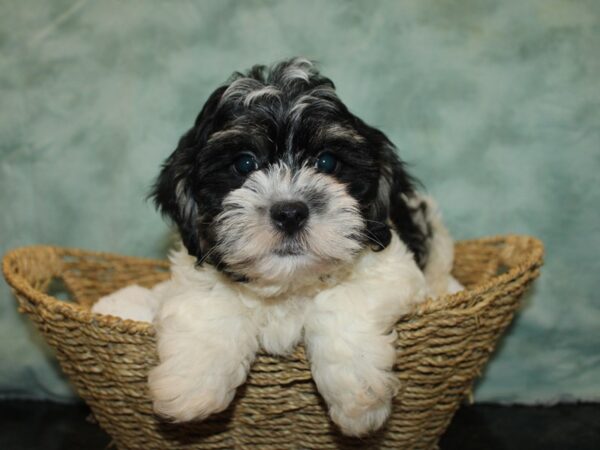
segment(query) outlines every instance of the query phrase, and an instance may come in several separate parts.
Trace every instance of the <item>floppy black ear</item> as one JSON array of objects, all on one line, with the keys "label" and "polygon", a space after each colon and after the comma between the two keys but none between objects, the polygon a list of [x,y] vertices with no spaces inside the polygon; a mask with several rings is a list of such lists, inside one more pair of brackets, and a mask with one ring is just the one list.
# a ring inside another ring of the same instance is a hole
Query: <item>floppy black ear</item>
[{"label": "floppy black ear", "polygon": [[385,248],[391,240],[390,226],[394,229],[400,238],[412,252],[419,267],[423,268],[426,263],[428,250],[429,226],[426,220],[427,214],[425,202],[418,202],[415,188],[416,180],[408,174],[403,163],[396,154],[394,146],[385,138],[387,142],[383,146],[381,154],[381,172],[379,180],[378,195],[370,210],[371,219],[368,223],[368,232],[380,242],[379,250]]},{"label": "floppy black ear", "polygon": [[183,135],[176,149],[163,164],[162,169],[157,179],[150,196],[161,213],[169,218],[177,225],[183,242],[189,254],[201,259],[202,255],[198,225],[198,206],[193,196],[190,183],[194,168],[194,147],[193,147],[195,127]]},{"label": "floppy black ear", "polygon": [[170,218],[178,227],[183,243],[190,254],[196,257],[200,261],[202,257],[202,240],[200,234],[199,206],[194,195],[194,179],[197,172],[197,156],[202,150],[212,129],[219,102],[227,86],[222,86],[213,92],[197,117],[194,126],[181,137],[176,149],[166,160],[149,196],[162,214]]}]

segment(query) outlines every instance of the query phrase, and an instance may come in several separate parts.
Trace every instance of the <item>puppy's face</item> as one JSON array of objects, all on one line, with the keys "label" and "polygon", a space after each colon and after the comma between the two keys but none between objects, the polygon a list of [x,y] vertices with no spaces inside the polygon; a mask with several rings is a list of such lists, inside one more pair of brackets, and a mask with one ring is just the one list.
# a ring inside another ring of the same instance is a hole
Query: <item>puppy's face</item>
[{"label": "puppy's face", "polygon": [[367,244],[379,250],[390,242],[389,226],[394,221],[389,212],[390,203],[410,194],[413,187],[386,137],[351,114],[337,96],[331,81],[318,74],[310,62],[299,58],[278,64],[269,70],[258,65],[245,75],[236,74],[228,84],[216,90],[208,100],[191,130],[182,137],[178,147],[166,162],[153,194],[158,206],[176,222],[188,251],[197,257],[199,263],[208,262],[236,278],[280,282],[310,273],[318,273],[335,265],[351,261]]}]

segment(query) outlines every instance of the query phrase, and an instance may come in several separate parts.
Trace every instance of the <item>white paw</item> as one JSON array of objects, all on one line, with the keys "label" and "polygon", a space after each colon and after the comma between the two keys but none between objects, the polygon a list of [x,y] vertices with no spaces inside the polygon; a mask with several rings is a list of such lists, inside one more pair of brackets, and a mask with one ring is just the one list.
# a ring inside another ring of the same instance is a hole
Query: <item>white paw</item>
[{"label": "white paw", "polygon": [[231,389],[227,388],[227,382],[216,374],[206,374],[202,375],[187,373],[178,373],[166,364],[161,364],[150,372],[148,381],[150,393],[153,400],[154,411],[159,415],[175,422],[183,422],[195,420],[202,420],[210,415],[225,410],[235,396],[235,388]]},{"label": "white paw", "polygon": [[448,292],[449,294],[453,294],[461,291],[464,290],[464,286],[457,280],[452,276],[449,276],[448,285]]},{"label": "white paw", "polygon": [[152,322],[153,320],[157,305],[157,300],[150,290],[137,285],[130,285],[98,300],[92,307],[92,312],[102,314],[115,316],[120,318],[146,322]]},{"label": "white paw", "polygon": [[330,415],[332,419],[340,428],[344,435],[359,437],[379,429],[385,422],[389,416],[391,411],[391,400],[387,399],[373,404],[367,408],[362,405],[344,405],[340,408],[335,406],[330,409]]},{"label": "white paw", "polygon": [[[330,418],[339,426],[343,434],[350,436],[362,436],[377,430],[385,423],[391,411],[392,399],[398,387],[398,381],[392,372],[376,369],[363,373],[347,369],[344,374],[330,372],[325,376],[316,381],[319,389],[329,405]],[[321,371],[320,375],[324,375]]]}]

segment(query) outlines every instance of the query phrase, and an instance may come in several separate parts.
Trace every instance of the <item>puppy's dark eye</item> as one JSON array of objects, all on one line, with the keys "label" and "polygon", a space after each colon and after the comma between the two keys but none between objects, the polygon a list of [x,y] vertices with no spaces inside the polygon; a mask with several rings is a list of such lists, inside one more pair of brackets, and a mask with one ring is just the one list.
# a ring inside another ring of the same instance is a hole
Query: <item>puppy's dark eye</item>
[{"label": "puppy's dark eye", "polygon": [[318,156],[316,164],[316,169],[320,172],[329,174],[334,172],[338,166],[338,162],[336,158],[332,153],[328,152],[323,152]]},{"label": "puppy's dark eye", "polygon": [[253,155],[249,154],[242,154],[235,159],[234,165],[235,169],[239,174],[243,175],[247,175],[256,170],[258,166],[256,159]]}]

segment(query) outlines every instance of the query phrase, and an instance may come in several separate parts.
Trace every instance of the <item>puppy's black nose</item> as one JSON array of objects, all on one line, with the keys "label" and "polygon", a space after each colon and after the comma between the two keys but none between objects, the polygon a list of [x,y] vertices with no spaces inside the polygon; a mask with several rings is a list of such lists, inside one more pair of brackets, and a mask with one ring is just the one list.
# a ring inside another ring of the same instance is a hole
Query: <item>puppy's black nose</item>
[{"label": "puppy's black nose", "polygon": [[290,235],[300,230],[305,224],[309,215],[309,211],[308,207],[304,202],[298,201],[283,201],[275,203],[271,206],[270,211],[271,218],[276,228]]}]

